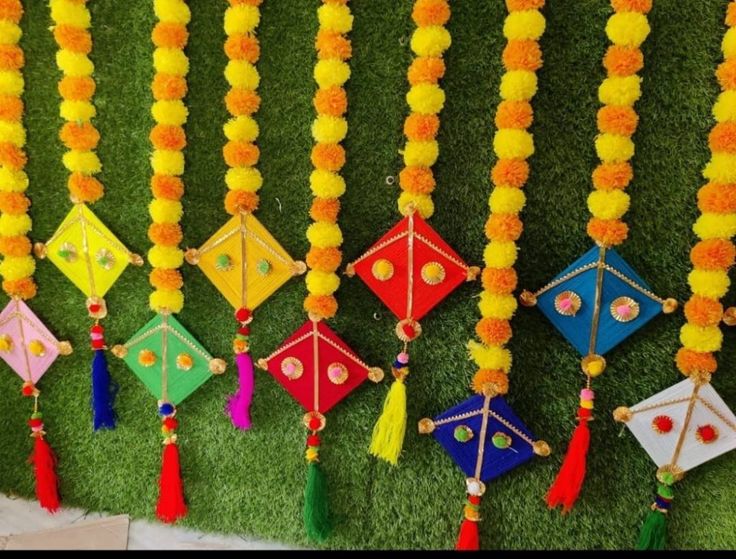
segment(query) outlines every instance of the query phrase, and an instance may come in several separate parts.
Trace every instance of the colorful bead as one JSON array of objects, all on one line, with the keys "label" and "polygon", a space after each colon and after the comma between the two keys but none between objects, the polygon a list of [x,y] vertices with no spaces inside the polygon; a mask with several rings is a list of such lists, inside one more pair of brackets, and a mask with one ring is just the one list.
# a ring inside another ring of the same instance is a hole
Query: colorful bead
[{"label": "colorful bead", "polygon": [[510,448],[512,444],[512,439],[508,434],[501,432],[496,432],[492,437],[492,442],[495,448],[502,450]]},{"label": "colorful bead", "polygon": [[453,435],[456,441],[461,443],[465,443],[469,441],[473,438],[474,434],[472,430],[469,426],[465,425],[460,425],[455,427]]},{"label": "colorful bead", "polygon": [[165,417],[173,415],[175,412],[175,407],[172,403],[165,402],[160,404],[158,409],[159,415]]},{"label": "colorful bead", "polygon": [[256,266],[257,272],[262,276],[266,276],[271,270],[271,265],[269,261],[265,259],[261,259]]},{"label": "colorful bead", "polygon": [[673,427],[673,422],[672,418],[666,415],[657,415],[652,421],[652,427],[654,431],[660,434],[666,434],[672,431]]}]

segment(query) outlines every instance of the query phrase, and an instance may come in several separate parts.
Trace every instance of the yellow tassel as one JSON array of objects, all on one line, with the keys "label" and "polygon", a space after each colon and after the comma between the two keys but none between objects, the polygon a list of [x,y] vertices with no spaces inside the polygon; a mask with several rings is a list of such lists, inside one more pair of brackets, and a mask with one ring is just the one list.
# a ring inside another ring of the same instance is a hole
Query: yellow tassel
[{"label": "yellow tassel", "polygon": [[406,388],[403,378],[397,378],[391,387],[384,403],[382,413],[374,427],[370,447],[370,453],[374,456],[384,460],[393,465],[397,465],[398,459],[403,447],[407,421]]}]

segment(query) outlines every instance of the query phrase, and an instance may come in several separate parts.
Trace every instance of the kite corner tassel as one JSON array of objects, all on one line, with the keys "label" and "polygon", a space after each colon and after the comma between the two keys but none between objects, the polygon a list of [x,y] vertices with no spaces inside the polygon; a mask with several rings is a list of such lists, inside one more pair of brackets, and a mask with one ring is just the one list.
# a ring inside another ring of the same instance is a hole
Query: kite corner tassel
[{"label": "kite corner tassel", "polygon": [[116,388],[112,385],[105,353],[104,328],[99,324],[94,324],[90,330],[91,345],[94,352],[91,373],[92,394],[93,426],[94,430],[115,428],[115,416],[113,407]]},{"label": "kite corner tassel", "polygon": [[35,443],[34,444],[34,450],[30,460],[34,467],[35,479],[35,490],[37,498],[41,506],[51,513],[55,513],[60,507],[60,499],[58,489],[58,478],[55,469],[57,460],[51,447],[44,437],[41,430],[34,432]]},{"label": "kite corner tassel", "polygon": [[309,539],[318,543],[322,543],[328,538],[332,528],[329,511],[327,480],[319,462],[319,450],[320,442],[318,434],[314,433],[308,437],[306,455],[308,463],[307,477],[304,496],[304,506],[303,517],[306,531]]},{"label": "kite corner tassel", "polygon": [[161,474],[159,482],[159,495],[156,510],[157,518],[166,523],[173,523],[187,515],[187,507],[184,499],[183,486],[181,475],[179,451],[175,441],[167,441],[163,452]]},{"label": "kite corner tassel", "polygon": [[226,405],[226,411],[230,417],[233,425],[237,428],[243,430],[247,430],[251,428],[250,406],[252,401],[254,389],[254,370],[252,358],[248,352],[242,352],[237,354],[235,358],[239,376],[239,386],[238,391],[230,396]]},{"label": "kite corner tassel", "polygon": [[659,482],[655,499],[648,513],[642,526],[636,548],[638,550],[664,550],[666,547],[666,540],[667,534],[666,521],[674,496],[671,485],[676,481],[676,478],[671,472],[659,470],[658,477]]},{"label": "kite corner tassel", "polygon": [[476,551],[480,549],[479,528],[478,524],[480,520],[479,509],[481,500],[480,496],[468,495],[467,502],[464,509],[464,518],[461,525],[455,549],[458,551]]},{"label": "kite corner tassel", "polygon": [[382,413],[374,427],[369,451],[374,456],[384,460],[396,466],[403,447],[407,421],[407,397],[405,379],[408,374],[408,356],[405,352],[398,356],[393,368],[393,373],[396,379],[390,388],[383,407]]}]

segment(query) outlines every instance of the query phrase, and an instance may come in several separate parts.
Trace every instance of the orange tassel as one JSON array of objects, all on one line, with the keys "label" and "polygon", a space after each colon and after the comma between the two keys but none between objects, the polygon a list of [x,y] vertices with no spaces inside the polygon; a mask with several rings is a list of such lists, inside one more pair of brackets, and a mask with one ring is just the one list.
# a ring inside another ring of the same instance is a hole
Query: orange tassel
[{"label": "orange tassel", "polygon": [[562,504],[563,512],[567,513],[571,510],[579,496],[586,474],[586,462],[590,439],[590,433],[588,425],[589,417],[579,416],[577,426],[570,441],[562,466],[546,497],[547,505],[552,509]]},{"label": "orange tassel", "polygon": [[52,513],[56,512],[60,506],[60,499],[58,489],[58,479],[55,469],[57,460],[52,449],[46,440],[41,436],[35,436],[34,450],[32,455],[29,460],[34,466],[36,495],[39,502],[42,507]]},{"label": "orange tassel", "polygon": [[156,511],[157,517],[162,521],[168,523],[172,523],[186,516],[187,512],[187,507],[184,500],[183,487],[181,476],[179,453],[177,445],[173,442],[165,445],[163,454],[161,474],[159,482],[159,496]]}]

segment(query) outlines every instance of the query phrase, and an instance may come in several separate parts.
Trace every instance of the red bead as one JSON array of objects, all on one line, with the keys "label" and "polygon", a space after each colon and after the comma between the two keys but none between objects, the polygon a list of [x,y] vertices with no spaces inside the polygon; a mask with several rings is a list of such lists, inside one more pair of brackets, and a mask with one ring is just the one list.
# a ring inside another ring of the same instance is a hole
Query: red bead
[{"label": "red bead", "polygon": [[24,385],[22,388],[22,394],[25,396],[29,396],[33,395],[34,391],[34,386],[32,385]]},{"label": "red bead", "polygon": [[28,425],[31,427],[42,427],[43,423],[42,419],[35,418],[31,418],[33,419],[28,420]]},{"label": "red bead", "polygon": [[238,309],[235,314],[236,320],[242,323],[247,321],[251,318],[252,312],[248,309],[243,307]]},{"label": "red bead", "polygon": [[320,419],[316,417],[311,417],[308,424],[310,430],[316,431],[317,430],[321,427],[321,423]]},{"label": "red bead", "polygon": [[656,431],[663,434],[671,431],[673,427],[673,423],[672,419],[668,416],[664,415],[660,415],[655,417],[653,421],[653,425]]},{"label": "red bead", "polygon": [[592,410],[580,407],[579,409],[578,407],[578,417],[587,419],[592,417]]},{"label": "red bead", "polygon": [[90,328],[90,332],[96,334],[104,334],[104,328],[103,326],[99,324],[95,324]]},{"label": "red bead", "polygon": [[244,326],[238,329],[238,333],[242,335],[249,335],[250,333],[250,328],[246,326]]},{"label": "red bead", "polygon": [[312,447],[319,447],[321,442],[319,436],[317,435],[309,435],[307,438],[307,446]]},{"label": "red bead", "polygon": [[171,430],[174,430],[178,428],[178,420],[172,417],[167,417],[162,422],[164,426]]},{"label": "red bead", "polygon": [[704,442],[710,442],[714,441],[717,437],[717,432],[712,425],[706,425],[698,427],[697,432],[700,438]]},{"label": "red bead", "polygon": [[105,345],[105,341],[103,340],[92,340],[91,345],[93,349],[98,350],[100,349],[104,349]]},{"label": "red bead", "polygon": [[94,314],[98,313],[101,309],[101,305],[100,304],[92,303],[94,304],[90,304],[88,308],[89,312]]},{"label": "red bead", "polygon": [[413,325],[407,323],[402,326],[402,330],[406,337],[410,339],[414,339],[416,335],[416,331]]}]

